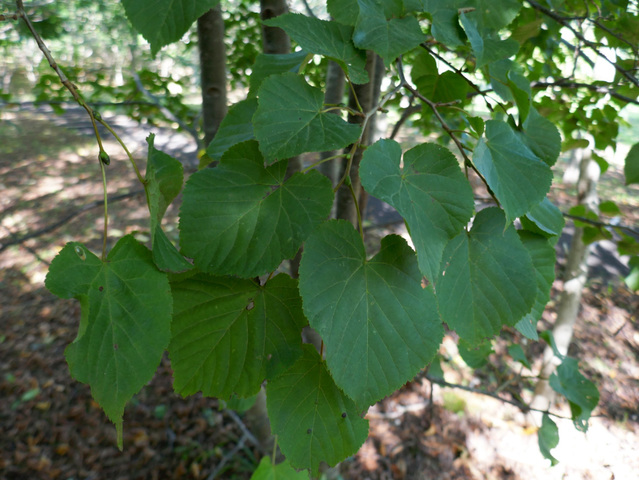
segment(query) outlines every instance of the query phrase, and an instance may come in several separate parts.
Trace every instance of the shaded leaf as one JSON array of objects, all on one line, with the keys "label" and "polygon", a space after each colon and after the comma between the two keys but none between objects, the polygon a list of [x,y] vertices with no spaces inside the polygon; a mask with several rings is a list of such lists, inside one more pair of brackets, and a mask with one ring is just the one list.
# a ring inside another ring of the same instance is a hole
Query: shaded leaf
[{"label": "shaded leaf", "polygon": [[517,344],[513,344],[508,347],[508,352],[511,357],[516,361],[520,363],[524,366],[530,370],[532,370],[532,367],[525,354],[521,345]]},{"label": "shaded leaf", "polygon": [[[252,120],[257,108],[257,99],[251,98],[236,103],[231,107],[221,123],[215,136],[207,148],[207,153],[210,158],[218,162],[228,149],[237,144],[254,139],[253,126]],[[201,169],[205,165],[200,165]]]},{"label": "shaded leaf", "polygon": [[217,167],[200,170],[192,175],[186,185],[180,216],[180,241],[184,254],[193,259],[195,264],[200,270],[217,275],[233,275],[249,278],[274,271],[283,260],[294,256],[302,243],[315,227],[328,217],[333,202],[333,193],[330,181],[318,172],[313,170],[305,174],[297,173],[285,181],[286,162],[280,162],[265,168],[263,158],[255,142],[246,142],[233,147],[226,153]]},{"label": "shaded leaf", "polygon": [[135,29],[150,43],[152,56],[156,54],[161,48],[180,39],[197,19],[204,13],[218,4],[220,0],[147,0],[143,1],[133,0],[122,0],[127,17]]},{"label": "shaded leaf", "polygon": [[469,17],[466,13],[461,13],[460,16],[461,23],[469,40],[474,54],[476,58],[477,67],[481,67],[489,63],[515,55],[519,49],[519,43],[512,39],[501,40],[498,36],[487,33],[481,33],[476,24]]},{"label": "shaded leaf", "polygon": [[356,141],[359,137],[361,129],[359,125],[349,124],[337,115],[323,111],[324,93],[320,89],[310,86],[301,76],[291,73],[286,73],[281,75],[274,75],[264,80],[259,90],[258,108],[253,119],[254,132],[268,163],[310,151],[329,151],[344,147]]},{"label": "shaded leaf", "polygon": [[626,157],[624,165],[625,183],[627,185],[639,183],[639,143],[635,143],[631,148]]},{"label": "shaded leaf", "polygon": [[327,364],[336,383],[363,409],[396,390],[416,375],[434,356],[443,336],[443,330],[432,291],[421,287],[421,279],[414,253],[402,238],[394,235],[383,238],[380,253],[367,261],[363,242],[351,224],[345,221],[330,221],[321,226],[306,242],[300,268],[300,288],[305,312],[311,326],[317,330],[324,341]]},{"label": "shaded leaf", "polygon": [[536,281],[536,295],[532,310],[523,317],[515,326],[526,337],[536,341],[538,338],[536,327],[538,321],[542,315],[546,305],[550,299],[550,293],[553,282],[555,278],[555,269],[556,255],[555,250],[548,240],[538,235],[524,231],[519,231],[518,233],[523,245],[530,255],[534,269]]},{"label": "shaded leaf", "polygon": [[154,135],[151,134],[147,139],[148,147],[148,157],[145,178],[145,191],[150,214],[150,227],[152,243],[152,252],[153,258],[158,268],[164,271],[179,272],[189,270],[192,266],[179,252],[166,236],[161,226],[161,221],[168,207],[182,189],[183,181],[183,168],[181,163],[169,155],[154,148]]},{"label": "shaded leaf", "polygon": [[354,47],[352,39],[354,28],[334,21],[327,21],[298,14],[289,13],[269,20],[265,23],[270,26],[281,27],[296,42],[306,51],[316,54],[323,55],[337,62],[348,75],[353,83],[360,84],[368,83],[369,77],[366,71],[366,52]]},{"label": "shaded leaf", "polygon": [[544,198],[540,203],[532,208],[525,216],[521,218],[522,225],[525,229],[547,237],[558,237],[561,233],[565,225],[565,221],[561,212],[548,198]]},{"label": "shaded leaf", "polygon": [[543,162],[520,140],[506,123],[489,119],[486,123],[486,134],[478,143],[473,154],[473,163],[484,177],[505,211],[509,223],[516,218],[527,213],[544,199],[551,185],[553,174],[548,165]]},{"label": "shaded leaf", "polygon": [[345,25],[355,26],[359,9],[358,2],[357,0],[327,0],[327,8],[328,12],[333,19]]},{"label": "shaded leaf", "polygon": [[471,218],[474,208],[472,189],[461,171],[457,160],[449,150],[437,145],[428,143],[419,145],[406,152],[403,159],[403,169],[400,169],[401,149],[398,143],[392,140],[380,140],[365,151],[360,168],[362,186],[371,194],[393,206],[406,221],[417,252],[420,269],[424,275],[432,281],[436,280],[443,250],[447,242],[461,231]]},{"label": "shaded leaf", "polygon": [[540,451],[545,458],[551,461],[552,466],[556,465],[559,461],[549,452],[559,444],[559,434],[557,426],[553,420],[544,412],[542,419],[542,425],[538,432],[538,443]]},{"label": "shaded leaf", "polygon": [[486,338],[496,335],[504,325],[514,326],[523,316],[530,312],[536,297],[536,285],[531,258],[512,226],[506,227],[503,212],[496,208],[488,208],[479,212],[474,220],[472,229],[469,233],[463,232],[449,242],[444,251],[440,275],[436,283],[439,310],[443,320],[471,345],[478,345]]},{"label": "shaded leaf", "polygon": [[420,52],[416,59],[411,72],[411,76],[420,93],[434,102],[449,102],[455,100],[465,100],[468,89],[468,84],[462,77],[453,72],[449,71],[445,72],[440,75],[437,70],[436,62],[432,56],[426,52]]},{"label": "shaded leaf", "polygon": [[294,468],[309,469],[312,475],[317,476],[320,462],[324,461],[332,466],[356,452],[366,439],[368,434],[368,421],[360,417],[360,412],[352,401],[336,386],[323,361],[311,345],[303,345],[303,355],[291,368],[275,379],[268,382],[266,389],[268,414],[273,434],[278,435],[278,443],[283,453]]},{"label": "shaded leaf", "polygon": [[[355,46],[364,50],[372,50],[381,56],[387,66],[400,55],[416,47],[427,38],[421,30],[419,23],[416,18],[410,15],[398,19],[400,11],[394,7],[395,2],[390,3],[379,0],[358,0],[359,10],[353,38]],[[394,6],[388,12],[389,4]]]},{"label": "shaded leaf", "polygon": [[52,262],[45,283],[51,292],[63,298],[76,298],[82,302],[82,319],[77,338],[66,348],[65,353],[72,376],[79,381],[90,385],[92,395],[118,429],[118,445],[122,447],[122,418],[125,405],[153,376],[169,342],[172,302],[167,276],[156,269],[150,252],[128,234],[117,242],[104,263],[79,243],[68,243]]},{"label": "shaded leaf", "polygon": [[296,282],[285,274],[276,275],[262,287],[251,280],[243,280],[230,277],[214,277],[202,273],[171,284],[174,301],[174,316],[172,326],[172,337],[169,352],[174,373],[174,390],[184,396],[201,391],[206,396],[228,398],[235,394],[240,397],[248,397],[257,393],[265,378],[272,378],[292,365],[301,354],[301,330],[307,323],[303,314]]},{"label": "shaded leaf", "polygon": [[523,129],[519,131],[520,137],[533,153],[547,164],[552,167],[556,162],[561,152],[561,137],[558,129],[554,124],[539,114],[536,109],[531,108],[528,116],[523,125]]},{"label": "shaded leaf", "polygon": [[250,98],[255,97],[264,79],[272,75],[285,73],[287,72],[298,73],[299,69],[310,55],[307,51],[302,50],[286,54],[269,54],[259,53],[253,66],[249,81],[250,86],[248,96]]},{"label": "shaded leaf", "polygon": [[472,346],[461,338],[458,343],[458,350],[461,357],[468,366],[474,369],[480,368],[488,362],[488,358],[491,353],[493,353],[492,343],[490,341],[486,341],[477,346]]},{"label": "shaded leaf", "polygon": [[591,415],[592,411],[597,405],[599,401],[599,393],[595,384],[586,378],[579,372],[577,359],[569,357],[565,357],[562,362],[557,368],[556,373],[552,374],[549,380],[550,387],[558,393],[566,397],[569,402],[574,425],[579,430],[585,432],[588,428],[588,421]]},{"label": "shaded leaf", "polygon": [[639,291],[639,256],[633,256],[629,261],[629,265],[630,271],[629,275],[625,278],[625,282],[629,289],[635,291]]}]

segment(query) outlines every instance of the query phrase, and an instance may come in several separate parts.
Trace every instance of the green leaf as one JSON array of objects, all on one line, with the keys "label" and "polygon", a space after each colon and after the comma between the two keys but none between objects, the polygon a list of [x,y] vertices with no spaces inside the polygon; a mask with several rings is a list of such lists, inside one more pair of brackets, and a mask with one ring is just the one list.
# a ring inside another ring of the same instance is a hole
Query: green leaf
[{"label": "green leaf", "polygon": [[355,142],[359,138],[361,127],[344,121],[340,116],[323,111],[324,93],[320,89],[310,86],[301,76],[291,73],[286,73],[281,75],[274,75],[264,80],[259,90],[259,104],[253,120],[255,136],[260,143],[260,148],[269,163],[307,152],[336,150]]},{"label": "green leaf", "polygon": [[359,10],[353,38],[355,46],[364,50],[372,50],[381,56],[387,67],[400,55],[418,46],[427,39],[422,31],[416,18],[410,15],[400,18],[390,18],[392,12],[397,16],[397,11],[386,12],[389,3],[382,0],[358,0]]},{"label": "green leaf", "polygon": [[579,430],[585,432],[588,428],[588,421],[591,415],[592,410],[596,407],[599,401],[599,393],[595,384],[586,378],[579,372],[577,359],[569,357],[565,357],[562,362],[557,368],[556,373],[552,374],[549,380],[550,387],[558,393],[566,397],[569,402],[574,425]]},{"label": "green leaf", "polygon": [[435,102],[449,102],[455,100],[465,100],[468,89],[468,84],[462,77],[453,72],[448,71],[441,74],[438,73],[435,60],[428,52],[420,52],[415,61],[411,72],[411,76],[420,93]]},{"label": "green leaf", "polygon": [[622,214],[620,210],[618,204],[613,201],[602,201],[598,206],[601,213],[611,216],[618,215]]},{"label": "green leaf", "polygon": [[461,13],[460,16],[461,23],[467,35],[476,58],[477,66],[479,68],[489,63],[513,56],[519,51],[519,43],[511,38],[503,40],[498,37],[488,33],[481,33],[476,24],[466,13]]},{"label": "green leaf", "polygon": [[218,4],[220,0],[147,0],[143,1],[133,0],[122,0],[127,17],[133,26],[151,45],[151,52],[154,56],[162,47],[179,40],[195,21],[201,15]]},{"label": "green leaf", "polygon": [[318,172],[313,170],[305,174],[297,173],[285,181],[287,162],[280,162],[265,168],[263,159],[255,142],[246,142],[233,147],[226,153],[217,167],[200,170],[191,176],[185,188],[180,221],[180,240],[184,254],[193,259],[195,264],[200,270],[217,275],[233,275],[250,278],[274,271],[284,259],[292,258],[308,235],[329,215],[333,200],[333,193],[330,180]]},{"label": "green leaf", "polygon": [[532,367],[525,354],[521,345],[517,344],[513,344],[508,347],[508,352],[511,357],[516,361],[520,363],[528,369],[532,370]]},{"label": "green leaf", "polygon": [[250,86],[248,96],[250,98],[255,97],[264,79],[272,75],[285,73],[287,72],[298,73],[301,66],[309,55],[307,51],[302,50],[286,54],[266,54],[260,53],[256,58],[249,81]]},{"label": "green leaf", "polygon": [[333,19],[345,25],[355,26],[359,10],[358,1],[356,0],[327,0],[327,8],[328,12]]},{"label": "green leaf", "polygon": [[480,139],[474,151],[473,162],[478,170],[484,177],[505,211],[508,223],[520,216],[525,214],[544,199],[550,187],[553,175],[549,166],[542,161],[520,140],[506,123],[489,119],[486,123],[486,133],[484,138]]},{"label": "green leaf", "polygon": [[551,454],[550,450],[554,449],[559,444],[559,434],[557,426],[554,421],[550,418],[548,414],[544,413],[542,419],[542,425],[538,432],[538,443],[540,451],[545,458],[551,461],[552,466],[556,465],[559,461]]},{"label": "green leaf", "polygon": [[250,480],[308,480],[309,477],[307,472],[298,472],[291,466],[288,460],[284,460],[283,462],[276,465],[273,465],[269,456],[264,456],[260,462],[257,468],[252,475]]},{"label": "green leaf", "polygon": [[118,442],[121,449],[122,419],[125,405],[153,376],[169,342],[172,302],[167,276],[156,268],[149,250],[128,235],[118,241],[104,263],[79,243],[68,243],[51,263],[45,284],[52,293],[63,298],[76,297],[82,304],[82,318],[78,336],[65,352],[72,376],[79,381],[90,385],[93,398],[99,403],[118,430]]},{"label": "green leaf", "polygon": [[[237,144],[254,139],[253,126],[252,120],[257,108],[257,101],[254,97],[238,102],[231,107],[222,121],[216,134],[207,148],[207,153],[209,157],[215,161],[219,161],[228,149]],[[205,165],[200,165],[201,169]]]},{"label": "green leaf", "polygon": [[367,261],[363,241],[351,224],[345,221],[330,221],[321,226],[306,242],[300,268],[300,288],[305,312],[311,326],[317,330],[324,341],[327,364],[335,381],[362,409],[394,391],[413,378],[434,356],[443,336],[443,330],[432,290],[421,288],[421,279],[414,253],[401,237],[393,235],[383,238],[380,253]]},{"label": "green leaf", "polygon": [[558,237],[564,229],[565,221],[561,212],[548,198],[544,198],[540,203],[532,208],[525,216],[521,218],[522,225],[525,229],[547,237]]},{"label": "green leaf", "polygon": [[166,236],[161,226],[162,219],[169,205],[181,191],[183,183],[183,168],[181,163],[172,157],[154,148],[154,135],[152,134],[147,138],[148,148],[148,158],[145,176],[145,191],[150,214],[150,227],[152,242],[152,253],[154,261],[160,270],[178,272],[189,270],[192,266],[179,252]]},{"label": "green leaf", "polygon": [[401,148],[398,143],[392,140],[380,140],[365,151],[360,168],[362,186],[371,194],[393,206],[406,221],[417,252],[420,269],[425,276],[432,281],[436,280],[442,254],[446,243],[460,232],[471,218],[474,208],[472,188],[463,174],[455,157],[448,149],[434,144],[421,144],[406,152],[403,159],[403,169],[400,168]]},{"label": "green leaf", "polygon": [[312,346],[304,345],[303,356],[287,371],[275,379],[268,382],[266,386],[268,415],[273,433],[278,436],[278,443],[283,453],[294,468],[309,469],[313,476],[317,476],[320,462],[325,462],[332,466],[356,452],[366,439],[368,434],[368,421],[361,418],[360,412],[352,401],[336,386],[323,361]]},{"label": "green leaf", "polygon": [[523,245],[530,255],[534,267],[536,282],[536,295],[534,304],[531,311],[524,316],[515,326],[526,337],[536,341],[538,338],[536,327],[538,321],[542,315],[546,305],[550,299],[550,292],[555,276],[555,269],[556,255],[554,247],[544,237],[524,231],[519,231],[518,233]]},{"label": "green leaf", "polygon": [[639,183],[639,143],[635,143],[631,148],[627,155],[625,159],[624,169],[625,179],[625,184],[628,185],[636,183]]},{"label": "green leaf", "polygon": [[366,54],[364,50],[357,49],[353,44],[353,27],[333,21],[327,21],[298,14],[289,13],[266,21],[266,25],[279,27],[286,31],[286,33],[306,51],[316,54],[323,55],[337,62],[348,75],[353,83],[360,84],[368,83],[369,77],[366,71]]},{"label": "green leaf", "polygon": [[635,291],[639,291],[639,256],[634,256],[629,260],[630,274],[625,278],[625,282],[629,289]]},{"label": "green leaf", "polygon": [[458,350],[461,357],[468,366],[474,369],[480,368],[486,364],[488,360],[488,356],[493,352],[492,344],[490,341],[486,341],[477,346],[473,346],[462,339],[460,339],[458,345]]},{"label": "green leaf", "polygon": [[286,275],[280,274],[270,280],[262,287],[251,280],[243,280],[230,277],[212,277],[202,273],[171,284],[174,301],[174,317],[172,327],[172,337],[169,352],[174,373],[174,390],[184,396],[201,391],[206,396],[228,398],[233,394],[242,397],[248,397],[257,393],[265,378],[272,378],[292,365],[301,354],[301,330],[307,323],[303,313],[296,282]]},{"label": "green leaf", "polygon": [[553,166],[556,162],[561,152],[561,136],[556,126],[551,122],[539,114],[536,109],[531,108],[528,116],[523,125],[523,130],[518,132],[520,137],[533,153],[548,165]]},{"label": "green leaf", "polygon": [[546,330],[539,333],[539,337],[543,339],[551,348],[553,352],[556,357],[562,360],[566,357],[560,353],[555,341],[554,336],[551,330]]},{"label": "green leaf", "polygon": [[531,310],[536,297],[536,285],[531,258],[512,226],[506,227],[503,212],[497,208],[488,208],[479,212],[474,220],[472,229],[469,233],[463,232],[449,242],[444,251],[440,273],[436,286],[439,310],[443,320],[471,345],[478,345],[486,338],[496,335],[503,325],[513,326]]}]

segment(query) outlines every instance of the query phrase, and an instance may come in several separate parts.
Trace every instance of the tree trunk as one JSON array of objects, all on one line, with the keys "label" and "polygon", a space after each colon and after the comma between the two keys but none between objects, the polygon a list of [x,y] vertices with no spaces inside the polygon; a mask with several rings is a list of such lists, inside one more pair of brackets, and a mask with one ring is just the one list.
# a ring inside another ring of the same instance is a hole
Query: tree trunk
[{"label": "tree trunk", "polygon": [[200,68],[203,108],[203,125],[205,146],[209,145],[216,133],[222,120],[227,113],[226,70],[226,51],[224,41],[224,23],[221,12],[221,8],[219,4],[204,14],[197,20],[198,40],[200,59]]},{"label": "tree trunk", "polygon": [[[557,308],[557,316],[553,329],[553,334],[558,351],[563,356],[567,355],[574,328],[578,315],[583,289],[587,280],[587,261],[591,246],[583,243],[583,228],[576,227],[567,257],[566,266],[564,274],[564,286]],[[598,211],[598,198],[596,188],[600,173],[599,167],[591,158],[589,152],[579,151],[582,157],[579,163],[579,174],[577,183],[578,191],[577,204],[584,204],[593,211]],[[549,384],[549,378],[561,360],[555,356],[551,347],[547,346],[544,352],[542,367],[531,404],[533,408],[548,410],[555,398],[555,393]],[[536,420],[541,420],[541,413]]]},{"label": "tree trunk", "polygon": [[[349,97],[349,107],[354,110],[358,109],[356,98],[358,101],[366,115],[374,106],[373,102],[376,97],[374,90],[375,84],[374,77],[375,79],[376,62],[382,60],[371,51],[367,51],[367,56],[366,69],[369,75],[370,80],[367,84],[357,85],[353,85],[354,95],[352,90]],[[337,195],[336,218],[347,220],[357,227],[358,222],[356,205],[351,190],[348,185],[344,184],[338,190]],[[361,184],[359,176],[359,167],[364,149],[359,147],[353,156],[350,168],[349,175],[355,199],[359,199],[361,188]],[[370,121],[366,126],[362,139],[361,145],[364,146],[368,144],[370,129]],[[348,118],[349,123],[357,124],[361,125],[364,119],[363,116],[349,115]],[[340,177],[344,175],[348,162],[344,160],[340,174]]]},{"label": "tree trunk", "polygon": [[[339,104],[343,101],[345,84],[345,76],[343,71],[339,65],[333,61],[329,61],[326,76],[326,83],[325,104],[334,105]],[[336,186],[338,179],[338,168],[339,163],[335,159],[320,164],[319,171],[331,180],[333,187]],[[327,151],[320,154],[322,160],[338,155],[339,151]],[[331,113],[339,114],[339,110],[333,110]]]}]

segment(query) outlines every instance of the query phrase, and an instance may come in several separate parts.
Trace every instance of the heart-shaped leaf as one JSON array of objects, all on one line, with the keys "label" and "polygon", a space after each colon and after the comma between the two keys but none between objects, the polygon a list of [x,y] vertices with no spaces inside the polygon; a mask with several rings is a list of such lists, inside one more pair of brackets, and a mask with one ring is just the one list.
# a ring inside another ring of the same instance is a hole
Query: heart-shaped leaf
[{"label": "heart-shaped leaf", "polygon": [[119,240],[104,263],[79,243],[68,243],[52,262],[45,284],[51,292],[63,298],[76,297],[82,304],[82,318],[78,336],[65,352],[72,376],[78,380],[91,386],[92,395],[118,429],[118,445],[122,447],[122,418],[125,405],[153,376],[169,342],[172,303],[167,276],[156,268],[149,251],[129,235]]},{"label": "heart-shaped leaf", "polygon": [[303,314],[296,282],[285,274],[278,275],[261,286],[250,280],[243,280],[230,277],[214,277],[202,273],[171,284],[174,301],[174,317],[172,327],[172,337],[169,352],[174,373],[174,390],[186,396],[200,391],[207,396],[228,398],[233,394],[242,397],[248,397],[258,392],[265,378],[275,376],[291,366],[301,354],[301,330],[307,323]]},{"label": "heart-shaped leaf", "polygon": [[207,153],[209,157],[218,162],[228,149],[237,144],[254,139],[252,119],[257,107],[257,100],[253,98],[238,102],[232,106],[220,124],[219,128],[215,136],[207,148]]},{"label": "heart-shaped leaf", "polygon": [[503,212],[497,208],[488,208],[479,212],[474,220],[472,229],[469,233],[463,232],[449,242],[444,251],[440,275],[436,285],[439,310],[443,320],[471,345],[479,345],[485,338],[495,336],[504,325],[514,326],[524,315],[530,312],[537,295],[537,286],[531,258],[512,226],[506,228]]},{"label": "heart-shaped leaf", "polygon": [[361,163],[360,172],[362,185],[371,194],[393,206],[406,221],[417,252],[420,268],[423,274],[432,281],[436,279],[439,269],[442,253],[447,242],[461,231],[471,218],[474,206],[472,189],[464,176],[454,155],[446,148],[433,144],[421,144],[406,152],[403,159],[403,169],[400,168],[401,148],[398,143],[392,140],[380,140],[366,150]]},{"label": "heart-shaped leaf", "polygon": [[486,122],[485,136],[480,140],[475,149],[472,162],[484,177],[505,211],[508,223],[530,211],[532,207],[540,203],[549,191],[553,175],[549,166],[538,158],[515,134],[509,125],[503,122],[491,120]]},{"label": "heart-shaped leaf", "polygon": [[308,84],[302,76],[291,73],[271,76],[264,80],[258,92],[259,104],[253,119],[254,132],[261,149],[269,163],[307,152],[336,150],[355,142],[359,137],[361,130],[359,125],[349,124],[339,116],[323,110],[324,98],[323,91]]},{"label": "heart-shaped leaf", "polygon": [[267,168],[255,142],[246,142],[233,147],[226,153],[217,167],[200,170],[191,176],[185,188],[180,220],[180,238],[183,253],[194,260],[195,265],[201,270],[216,275],[233,275],[250,278],[275,270],[283,260],[294,256],[305,239],[329,214],[332,206],[333,194],[330,181],[318,172],[298,173],[285,181],[286,162],[279,162]]},{"label": "heart-shaped leaf", "polygon": [[368,434],[368,422],[362,418],[353,401],[346,396],[335,384],[324,363],[314,348],[309,345],[304,345],[303,355],[291,368],[275,379],[266,383],[267,406],[272,432],[278,436],[278,443],[282,451],[293,467],[300,469],[309,469],[313,476],[317,476],[320,463],[325,462],[332,466],[356,452],[366,439]]},{"label": "heart-shaped leaf", "polygon": [[363,408],[391,393],[415,376],[434,356],[443,336],[443,330],[432,291],[421,287],[421,277],[414,253],[401,237],[392,235],[383,239],[381,250],[372,260],[367,260],[362,240],[350,223],[343,221],[330,221],[321,226],[306,242],[300,268],[300,288],[305,312],[312,327],[318,331],[324,341],[327,364],[336,383]]}]

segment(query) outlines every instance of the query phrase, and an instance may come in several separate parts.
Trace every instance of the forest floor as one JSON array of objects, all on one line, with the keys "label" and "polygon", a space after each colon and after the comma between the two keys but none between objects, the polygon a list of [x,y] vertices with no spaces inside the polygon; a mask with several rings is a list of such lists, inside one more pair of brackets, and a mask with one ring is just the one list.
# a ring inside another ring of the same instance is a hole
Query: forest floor
[{"label": "forest floor", "polygon": [[[172,391],[170,362],[165,357],[154,379],[128,404],[124,419],[124,452],[115,447],[115,429],[92,399],[88,387],[70,378],[63,351],[76,335],[80,314],[78,302],[56,298],[43,287],[48,264],[67,241],[82,241],[95,252],[101,249],[102,219],[102,190],[95,146],[86,121],[61,117],[41,110],[26,112],[3,112],[0,121],[0,364],[0,479],[248,479],[263,453],[251,442],[241,415],[222,409],[216,400],[195,395],[184,399]],[[601,243],[592,258],[592,274],[584,294],[581,312],[570,354],[579,359],[583,373],[597,384],[602,396],[586,434],[576,431],[569,420],[557,420],[561,443],[552,453],[561,463],[551,468],[538,451],[535,420],[509,405],[481,394],[433,385],[422,375],[369,410],[370,437],[356,455],[339,465],[343,479],[429,479],[434,480],[639,479],[639,296],[630,293],[618,276],[626,266]],[[533,342],[521,343],[533,366],[523,370],[508,355],[503,344],[497,340],[488,367],[472,372],[458,356],[454,335],[447,335],[441,350],[446,381],[496,392],[511,400],[513,391],[523,391],[523,399],[529,399],[533,376],[538,370],[543,344]],[[149,239],[144,195],[126,159],[115,142],[109,140],[104,144],[112,159],[108,170],[109,194],[121,198],[109,206],[111,243],[118,235],[132,233],[142,242]],[[626,223],[639,226],[639,189],[625,189],[619,168],[613,166],[602,180],[600,189],[619,203]],[[119,130],[143,167],[146,156],[145,132],[154,129],[133,127],[118,117]],[[391,232],[402,232],[402,223],[395,223],[392,215],[379,222],[379,203],[367,230],[370,242]],[[156,138],[156,146],[175,154],[189,149],[182,136],[167,137],[165,131]],[[539,329],[551,326],[562,281],[555,281],[552,300],[544,315]],[[559,186],[550,195],[566,211],[571,202],[571,189]],[[167,213],[166,231],[175,241],[177,208],[172,206]],[[559,402],[554,411],[569,416],[568,406]],[[195,157],[192,149],[182,157],[192,165]],[[505,330],[504,336],[519,338],[514,330]]]}]

